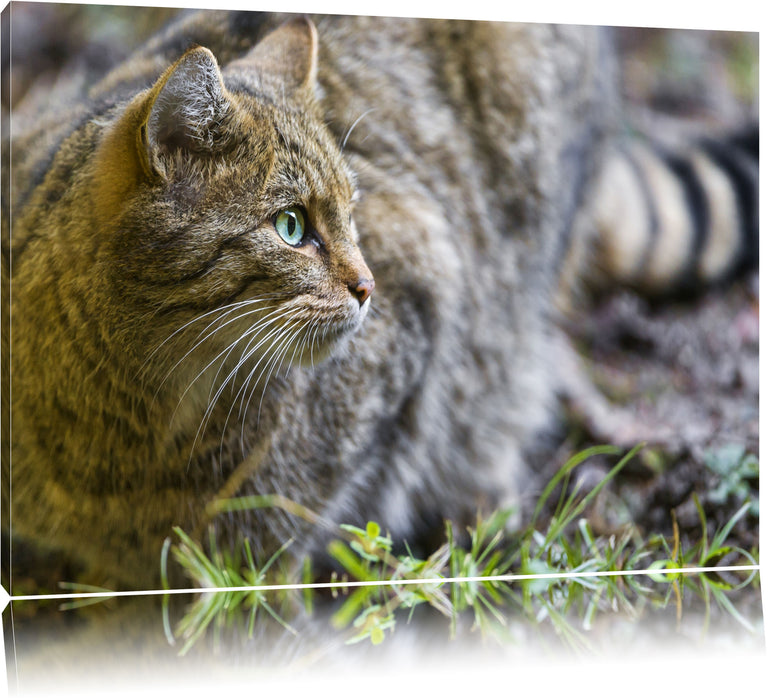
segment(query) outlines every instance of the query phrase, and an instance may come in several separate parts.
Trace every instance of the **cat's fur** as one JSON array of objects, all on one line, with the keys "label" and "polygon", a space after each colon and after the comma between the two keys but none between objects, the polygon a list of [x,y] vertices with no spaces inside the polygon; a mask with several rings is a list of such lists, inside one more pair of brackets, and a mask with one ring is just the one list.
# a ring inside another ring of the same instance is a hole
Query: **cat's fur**
[{"label": "cat's fur", "polygon": [[[621,282],[670,287],[695,254],[685,235],[667,273],[658,261],[641,267],[648,244],[625,244],[609,231],[623,216],[618,207],[622,162],[606,158],[616,113],[610,50],[605,32],[583,27],[324,17],[310,21],[255,13],[187,15],[116,68],[67,114],[57,112],[13,136],[12,198],[2,211],[12,231],[2,259],[11,284],[12,520],[13,532],[59,546],[128,586],[156,586],[160,548],[174,524],[195,532],[212,519],[225,541],[247,534],[258,552],[272,551],[293,535],[298,553],[321,551],[331,532],[276,508],[213,516],[208,506],[216,496],[281,494],[334,523],[376,520],[398,540],[437,527],[444,517],[470,522],[478,509],[519,502],[523,453],[548,417],[554,390],[550,313],[559,285],[571,289],[599,250],[610,251],[604,267]],[[277,211],[305,205],[316,234],[298,249],[284,243],[272,225]],[[724,275],[743,259],[735,222],[730,249],[709,277]],[[274,325],[253,326],[276,312]]]}]

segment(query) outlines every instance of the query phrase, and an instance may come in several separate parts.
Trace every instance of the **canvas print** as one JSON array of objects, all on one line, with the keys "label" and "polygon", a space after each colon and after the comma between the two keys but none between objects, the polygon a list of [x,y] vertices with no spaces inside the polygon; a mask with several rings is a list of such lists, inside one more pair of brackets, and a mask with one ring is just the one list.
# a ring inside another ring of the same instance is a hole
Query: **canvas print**
[{"label": "canvas print", "polygon": [[[396,647],[400,622],[412,617],[412,645],[519,628],[577,649],[618,639],[590,632],[595,617],[634,620],[655,611],[659,629],[730,624],[754,648],[763,641],[759,580],[759,147],[757,34],[453,20],[15,3],[3,10],[2,377],[3,586],[14,596],[15,620],[3,629],[19,641],[13,668],[43,661],[23,654],[46,624],[80,631],[54,645],[63,658],[90,649],[121,656],[114,640],[145,639],[196,669],[218,639],[240,658],[330,658],[331,637],[363,649]],[[68,605],[95,604],[60,614],[52,594],[74,594]],[[207,596],[169,594],[190,588],[219,589]],[[121,596],[132,591],[168,591],[167,596]],[[594,572],[620,572],[614,577],[564,578]],[[260,584],[288,587],[282,591],[249,591]],[[665,574],[685,567],[725,571]]]}]

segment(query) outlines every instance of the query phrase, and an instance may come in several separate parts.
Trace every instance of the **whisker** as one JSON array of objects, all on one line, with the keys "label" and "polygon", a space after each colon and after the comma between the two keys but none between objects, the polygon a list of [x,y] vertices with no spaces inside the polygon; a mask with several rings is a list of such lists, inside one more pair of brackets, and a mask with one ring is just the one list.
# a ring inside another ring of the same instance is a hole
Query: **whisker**
[{"label": "whisker", "polygon": [[299,363],[301,363],[304,348],[308,346],[311,333],[312,333],[315,324],[310,322],[302,324],[305,331],[304,337],[302,337],[301,341],[298,341],[298,336],[294,339],[296,344],[290,360],[286,375],[287,377],[291,368],[296,362],[296,354],[299,353]]},{"label": "whisker", "polygon": [[[223,458],[223,445],[229,418],[239,398],[240,406],[238,410],[238,418],[241,413],[246,416],[248,405],[245,401],[247,389],[256,370],[261,367],[259,378],[267,371],[268,377],[272,375],[275,364],[275,360],[270,363],[262,363],[263,358],[270,352],[273,359],[282,355],[282,349],[278,346],[293,329],[291,325],[294,320],[285,322],[275,333],[276,337],[272,341],[270,347],[266,349],[261,358],[255,363],[253,368],[243,382],[240,389],[231,404],[223,428],[221,438],[221,451],[219,457],[220,462]],[[243,418],[240,435],[240,446],[244,457],[245,456],[244,429],[244,418]]]},{"label": "whisker", "polygon": [[[261,334],[263,330],[288,314],[281,309],[277,309],[267,316],[262,318],[253,324],[223,350],[216,355],[214,359],[205,366],[192,381],[187,388],[187,392],[191,387],[219,358],[224,357],[214,375],[208,395],[209,406],[214,400],[214,392],[219,375],[223,369],[230,354],[240,343],[245,342],[249,346],[257,336]],[[232,369],[215,394],[215,399],[220,394],[244,362],[240,360]],[[257,344],[251,351],[256,350]]]},{"label": "whisker", "polygon": [[[293,330],[293,318],[291,321],[283,325],[270,346],[254,365],[246,380],[242,385],[240,393],[242,396],[240,407],[240,413],[247,409],[247,405],[245,401],[247,390],[247,386],[257,369],[262,366],[262,371],[259,376],[266,370],[271,373],[274,368],[274,360],[279,349],[279,346],[284,340]],[[262,360],[269,354],[270,359],[262,365]]]},{"label": "whisker", "polygon": [[[156,397],[164,384],[185,359],[210,338],[227,326],[241,319],[255,314],[265,310],[271,307],[263,306],[258,308],[254,308],[247,312],[239,315],[223,323],[202,338],[194,345],[167,371],[154,395]],[[239,307],[228,310],[223,313],[198,334],[196,338],[199,338],[212,326],[220,321],[233,311],[250,304],[244,303]]]},{"label": "whisker", "polygon": [[232,308],[250,304],[260,301],[266,301],[272,298],[276,298],[279,294],[273,293],[229,303],[203,313],[190,320],[171,334],[156,347],[149,355],[149,359],[166,343],[179,333],[189,326],[213,314],[226,311]]},{"label": "whisker", "polygon": [[[285,310],[281,308],[274,311],[266,317],[259,320],[250,327],[238,338],[229,346],[230,352],[241,342],[250,335],[250,337],[246,342],[246,346],[232,371],[230,373],[225,381],[227,383],[236,376],[236,372],[244,363],[247,356],[253,353],[258,346],[252,347],[250,345],[254,338],[261,334],[264,329],[291,314],[294,310]],[[228,358],[228,352],[224,357],[219,367],[214,376],[213,382],[208,396],[211,397],[217,378]],[[266,336],[263,340],[271,338],[277,331],[273,331],[270,335]],[[219,392],[225,388],[223,384]]]},{"label": "whisker", "polygon": [[247,413],[247,405],[246,400],[247,388],[250,383],[253,376],[257,369],[262,368],[260,375],[267,371],[271,374],[274,368],[274,361],[263,363],[264,359],[269,353],[271,360],[277,355],[278,347],[293,329],[295,323],[295,319],[291,318],[272,334],[276,336],[270,345],[256,362],[243,383],[235,399],[235,403],[242,396],[238,413],[238,417],[245,410]]},{"label": "whisker", "polygon": [[313,324],[312,326],[314,330],[312,339],[310,343],[310,361],[311,367],[314,367],[314,359],[319,327],[318,324]]},{"label": "whisker", "polygon": [[[271,376],[271,373],[267,373],[261,395],[260,397],[256,415],[256,427],[258,428],[264,396],[268,387]],[[249,405],[253,395],[258,385],[262,375],[260,374],[252,390],[247,402],[246,406]],[[274,366],[281,355],[279,355],[273,363],[271,369],[274,370]]]},{"label": "whisker", "polygon": [[[252,353],[268,340],[282,331],[285,326],[285,324],[268,335],[263,337],[259,342],[252,347],[251,352],[244,356],[242,360],[233,367],[229,374],[213,395],[213,390],[215,387],[215,378],[209,396],[209,402],[194,438],[190,460],[193,456],[193,451],[200,437],[204,435],[204,429],[212,414],[215,409],[216,403],[226,387],[232,379],[249,358]],[[290,309],[281,314],[276,312],[276,314],[254,325],[256,329],[251,337],[247,342],[250,344],[262,331],[266,326],[291,313],[293,313],[294,309]],[[216,378],[226,360],[226,356],[239,342],[243,341],[250,332],[244,333],[224,351],[221,352],[208,366],[212,365],[216,361],[220,355],[226,353],[221,365],[216,373]],[[256,364],[260,363],[263,358],[271,349],[277,339],[276,337]],[[198,378],[202,373],[201,371]]]},{"label": "whisker", "polygon": [[312,336],[316,327],[316,323],[306,323],[307,329],[304,337],[299,345],[299,361],[301,365],[301,361],[302,363],[303,350],[306,346],[308,349],[311,345]]},{"label": "whisker", "polygon": [[347,142],[353,130],[363,118],[376,109],[377,108],[370,108],[361,114],[353,123],[348,130],[344,138],[340,149],[344,151],[347,144]]},{"label": "whisker", "polygon": [[[268,384],[271,377],[274,376],[275,369],[286,353],[286,349],[293,343],[304,328],[304,324],[302,323],[295,328],[290,326],[278,339],[277,346],[274,351],[271,363],[264,367],[257,377],[250,394],[246,395],[248,386],[255,370],[251,372],[242,389],[243,397],[240,408],[240,412],[243,416],[241,424],[240,442],[243,453],[245,453],[244,440],[245,421],[247,417],[252,397],[262,377],[266,375],[265,388]],[[261,409],[261,400],[257,412],[257,420],[256,425],[258,426]]]},{"label": "whisker", "polygon": [[234,302],[216,308],[199,315],[189,321],[168,336],[162,341],[150,352],[137,374],[138,376],[152,359],[161,349],[165,345],[177,335],[193,324],[208,317],[213,314],[221,313],[221,316],[206,327],[200,334],[206,330],[234,308],[240,307],[267,300],[278,295],[272,294]]},{"label": "whisker", "polygon": [[[223,367],[229,355],[240,342],[244,340],[246,336],[253,332],[254,334],[251,339],[260,333],[263,328],[270,324],[280,316],[278,309],[267,317],[264,317],[258,321],[214,357],[191,381],[183,392],[173,413],[172,421],[175,415],[186,395],[205,372],[223,355],[223,359],[216,373],[208,395],[208,401],[212,403],[211,398],[217,376]],[[219,392],[223,389],[223,384]]]}]

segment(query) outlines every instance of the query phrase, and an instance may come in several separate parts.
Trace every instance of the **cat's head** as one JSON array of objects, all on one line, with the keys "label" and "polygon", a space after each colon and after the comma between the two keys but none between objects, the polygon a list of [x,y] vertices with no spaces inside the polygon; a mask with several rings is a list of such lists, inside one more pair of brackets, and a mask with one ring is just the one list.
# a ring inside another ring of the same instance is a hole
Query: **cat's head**
[{"label": "cat's head", "polygon": [[250,53],[220,69],[213,54],[203,46],[190,49],[148,90],[136,96],[101,143],[95,178],[95,214],[102,228],[112,231],[102,262],[117,304],[142,312],[131,320],[145,319],[149,351],[164,340],[160,356],[170,362],[189,357],[196,362],[245,363],[246,368],[317,362],[363,322],[375,283],[359,249],[351,211],[355,193],[354,180],[333,137],[325,127],[314,94],[317,48],[317,31],[307,19],[285,23],[258,43]]}]

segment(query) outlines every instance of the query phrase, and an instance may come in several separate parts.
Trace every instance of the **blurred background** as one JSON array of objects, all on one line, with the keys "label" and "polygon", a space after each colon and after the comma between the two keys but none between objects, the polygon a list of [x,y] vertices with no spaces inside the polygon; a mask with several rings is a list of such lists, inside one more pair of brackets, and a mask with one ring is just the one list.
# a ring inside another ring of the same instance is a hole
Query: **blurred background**
[{"label": "blurred background", "polygon": [[[719,121],[734,122],[757,111],[759,71],[758,66],[759,48],[758,35],[753,33],[635,28],[616,28],[615,33],[620,57],[622,92],[629,101],[665,114]],[[177,13],[178,9],[14,2],[10,14],[6,9],[2,19],[4,27],[12,26],[11,65],[3,65],[3,84],[12,76],[12,91],[3,90],[2,107],[4,111],[14,108],[32,90],[46,90],[77,70],[86,73],[85,80],[96,79]]]}]

